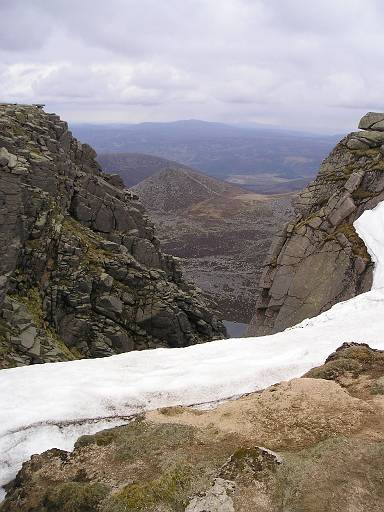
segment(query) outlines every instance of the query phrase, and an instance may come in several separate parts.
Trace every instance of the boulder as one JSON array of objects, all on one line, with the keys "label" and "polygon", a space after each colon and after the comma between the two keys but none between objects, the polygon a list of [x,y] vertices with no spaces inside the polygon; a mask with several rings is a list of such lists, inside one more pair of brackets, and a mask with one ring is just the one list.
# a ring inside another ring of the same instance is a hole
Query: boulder
[{"label": "boulder", "polygon": [[1,147],[3,148],[0,148],[0,158],[2,163],[1,167],[5,167],[6,166],[10,169],[12,169],[16,167],[17,163],[17,157],[13,154],[11,154],[5,147]]},{"label": "boulder", "polygon": [[106,174],[105,176],[107,181],[112,185],[115,187],[122,189],[126,188],[125,187],[124,182],[120,175],[118,174]]},{"label": "boulder", "polygon": [[381,130],[384,128],[378,128],[377,125],[381,126],[383,125],[379,124],[384,122],[384,113],[369,112],[363,116],[359,122],[358,127],[360,129],[366,130],[370,129]]},{"label": "boulder", "polygon": [[352,198],[348,195],[341,198],[331,213],[329,214],[328,219],[333,226],[339,225],[343,220],[356,210],[356,206]]},{"label": "boulder", "polygon": [[123,309],[123,302],[116,296],[107,294],[103,294],[97,298],[96,303],[96,307],[99,312],[106,313],[114,313],[118,314],[122,313]]}]

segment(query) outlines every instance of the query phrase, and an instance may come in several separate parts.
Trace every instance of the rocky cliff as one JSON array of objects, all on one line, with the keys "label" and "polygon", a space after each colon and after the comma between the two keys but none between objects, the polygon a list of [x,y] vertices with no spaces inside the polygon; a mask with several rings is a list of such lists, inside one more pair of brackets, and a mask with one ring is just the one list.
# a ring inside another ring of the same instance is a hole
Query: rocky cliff
[{"label": "rocky cliff", "polygon": [[91,147],[74,139],[66,124],[56,114],[46,114],[40,106],[11,105],[1,104],[0,112],[0,367],[79,358],[105,356],[136,349],[183,346],[225,336],[225,329],[208,308],[206,302],[193,287],[184,281],[175,260],[161,252],[153,227],[136,197],[125,190],[119,176],[102,173]]},{"label": "rocky cliff", "polygon": [[271,247],[261,281],[262,292],[257,304],[256,312],[248,331],[252,335],[262,335],[280,331],[299,322],[308,317],[312,317],[328,309],[334,304],[366,291],[371,287],[373,266],[364,244],[355,231],[352,223],[367,209],[371,209],[384,199],[384,113],[369,113],[361,119],[359,126],[361,130],[348,135],[338,144],[324,161],[316,178],[298,197],[295,203],[296,220],[287,224]]}]

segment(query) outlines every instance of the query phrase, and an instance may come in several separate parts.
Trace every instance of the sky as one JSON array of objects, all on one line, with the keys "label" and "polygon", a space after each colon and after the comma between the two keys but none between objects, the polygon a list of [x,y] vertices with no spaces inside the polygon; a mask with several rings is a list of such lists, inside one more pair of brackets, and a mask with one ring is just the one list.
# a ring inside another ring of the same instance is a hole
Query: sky
[{"label": "sky", "polygon": [[303,0],[0,0],[0,102],[46,103],[46,110],[58,113],[69,122],[118,122],[169,121],[190,118],[235,123],[263,123],[288,128],[324,133],[338,133],[355,129],[359,119],[367,110],[384,111],[384,2],[380,0],[323,0],[319,2]]}]

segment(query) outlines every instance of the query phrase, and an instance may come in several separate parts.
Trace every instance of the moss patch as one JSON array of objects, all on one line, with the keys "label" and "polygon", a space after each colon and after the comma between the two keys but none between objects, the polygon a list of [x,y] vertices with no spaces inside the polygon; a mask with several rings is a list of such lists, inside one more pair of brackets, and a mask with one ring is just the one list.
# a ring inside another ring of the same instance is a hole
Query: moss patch
[{"label": "moss patch", "polygon": [[190,488],[193,471],[191,467],[185,466],[179,466],[163,474],[158,478],[142,483],[135,483],[125,486],[121,491],[114,495],[102,509],[103,512],[147,511],[150,510],[159,510],[159,506],[164,505],[176,512],[183,512],[188,502],[188,492]]},{"label": "moss patch", "polygon": [[372,387],[371,392],[374,395],[384,395],[384,376],[376,380]]},{"label": "moss patch", "polygon": [[275,471],[278,465],[276,457],[267,451],[257,447],[245,448],[247,447],[239,447],[222,468],[220,473],[220,477],[229,480],[234,480],[239,476],[243,478],[247,476],[257,480],[261,479],[263,472]]},{"label": "moss patch", "polygon": [[17,295],[13,296],[13,299],[25,305],[33,320],[37,328],[43,330],[46,335],[51,341],[55,347],[59,349],[68,360],[74,360],[78,358],[65,344],[58,334],[44,318],[44,315],[42,301],[38,288],[30,288],[25,295]]},{"label": "moss patch", "polygon": [[382,510],[384,493],[383,482],[384,472],[382,468],[382,463],[384,452],[384,443],[367,442],[339,437],[320,442],[315,447],[294,453],[283,453],[284,463],[279,467],[278,472],[279,479],[284,489],[284,501],[283,510],[290,510],[300,512],[321,512],[354,510],[378,512]]},{"label": "moss patch", "polygon": [[105,485],[98,483],[90,483],[68,482],[48,490],[43,500],[47,512],[95,512],[97,509],[99,504],[107,495],[109,490]]},{"label": "moss patch", "polygon": [[82,436],[75,445],[79,458],[87,457],[101,449],[108,454],[111,466],[118,468],[124,468],[125,486],[111,496],[103,505],[101,511],[106,512],[166,510],[183,511],[191,495],[201,492],[211,485],[213,475],[218,473],[223,465],[238,446],[238,441],[231,434],[221,437],[209,430],[201,430],[191,426],[168,423],[156,424],[139,419],[127,425],[104,431],[92,436]]},{"label": "moss patch", "polygon": [[340,376],[344,375],[348,372],[351,372],[356,375],[361,371],[362,365],[357,361],[344,358],[342,358],[332,361],[330,361],[319,367],[310,370],[304,377],[323,379],[328,380],[337,380]]},{"label": "moss patch", "polygon": [[324,365],[312,369],[303,376],[313,378],[320,378],[328,380],[334,380],[338,381],[338,378],[349,373],[356,377],[364,373],[372,376],[376,378],[384,375],[384,351],[373,350],[368,345],[362,344],[355,344],[351,345],[345,344],[328,358]]},{"label": "moss patch", "polygon": [[103,238],[70,217],[66,217],[63,222],[63,227],[64,231],[76,238],[79,241],[80,245],[84,251],[84,255],[83,262],[89,269],[98,270],[102,269],[104,264],[109,260],[111,255],[109,251],[100,247],[100,243],[106,242]]},{"label": "moss patch", "polygon": [[109,430],[104,430],[97,433],[93,435],[84,435],[79,438],[75,444],[75,448],[80,448],[95,444],[98,446],[105,446],[111,444],[118,437],[118,433],[115,429],[107,429]]},{"label": "moss patch", "polygon": [[346,222],[341,223],[336,229],[334,233],[335,235],[339,233],[344,234],[351,244],[353,254],[362,258],[367,261],[370,261],[370,257],[366,247],[362,239],[358,235],[353,225]]}]

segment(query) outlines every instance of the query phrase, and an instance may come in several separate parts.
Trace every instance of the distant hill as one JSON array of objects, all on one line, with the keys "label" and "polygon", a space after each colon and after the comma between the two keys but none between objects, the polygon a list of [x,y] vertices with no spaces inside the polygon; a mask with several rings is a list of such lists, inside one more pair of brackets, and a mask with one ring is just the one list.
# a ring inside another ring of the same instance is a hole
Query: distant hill
[{"label": "distant hill", "polygon": [[102,166],[104,170],[110,173],[117,173],[122,177],[126,186],[131,187],[135,185],[156,173],[165,169],[173,168],[191,170],[190,168],[179,163],[163,158],[140,153],[119,153],[107,154],[99,154],[97,159]]},{"label": "distant hill", "polygon": [[156,232],[164,251],[180,258],[184,275],[207,293],[209,297],[213,298],[222,317],[233,322],[248,323],[255,309],[255,298],[259,291],[260,276],[265,258],[272,239],[291,216],[291,194],[274,195],[270,196],[255,193],[191,170],[179,168],[164,169],[131,188],[140,198],[157,227]]},{"label": "distant hill", "polygon": [[117,125],[74,125],[70,128],[76,136],[95,147],[99,155],[106,153],[143,153],[176,161],[223,180],[230,179],[234,176],[250,176],[270,174],[291,179],[306,179],[306,183],[316,174],[321,162],[341,136],[325,136],[279,130],[261,126],[249,127],[241,127],[223,124],[192,120],[166,123],[149,123]]},{"label": "distant hill", "polygon": [[237,196],[243,194],[247,194],[247,191],[228,183],[223,182],[187,168],[179,167],[173,167],[162,170],[147,178],[131,189],[139,196],[141,201],[148,210],[153,211],[161,211],[165,212],[185,210],[204,201],[212,199]]}]

